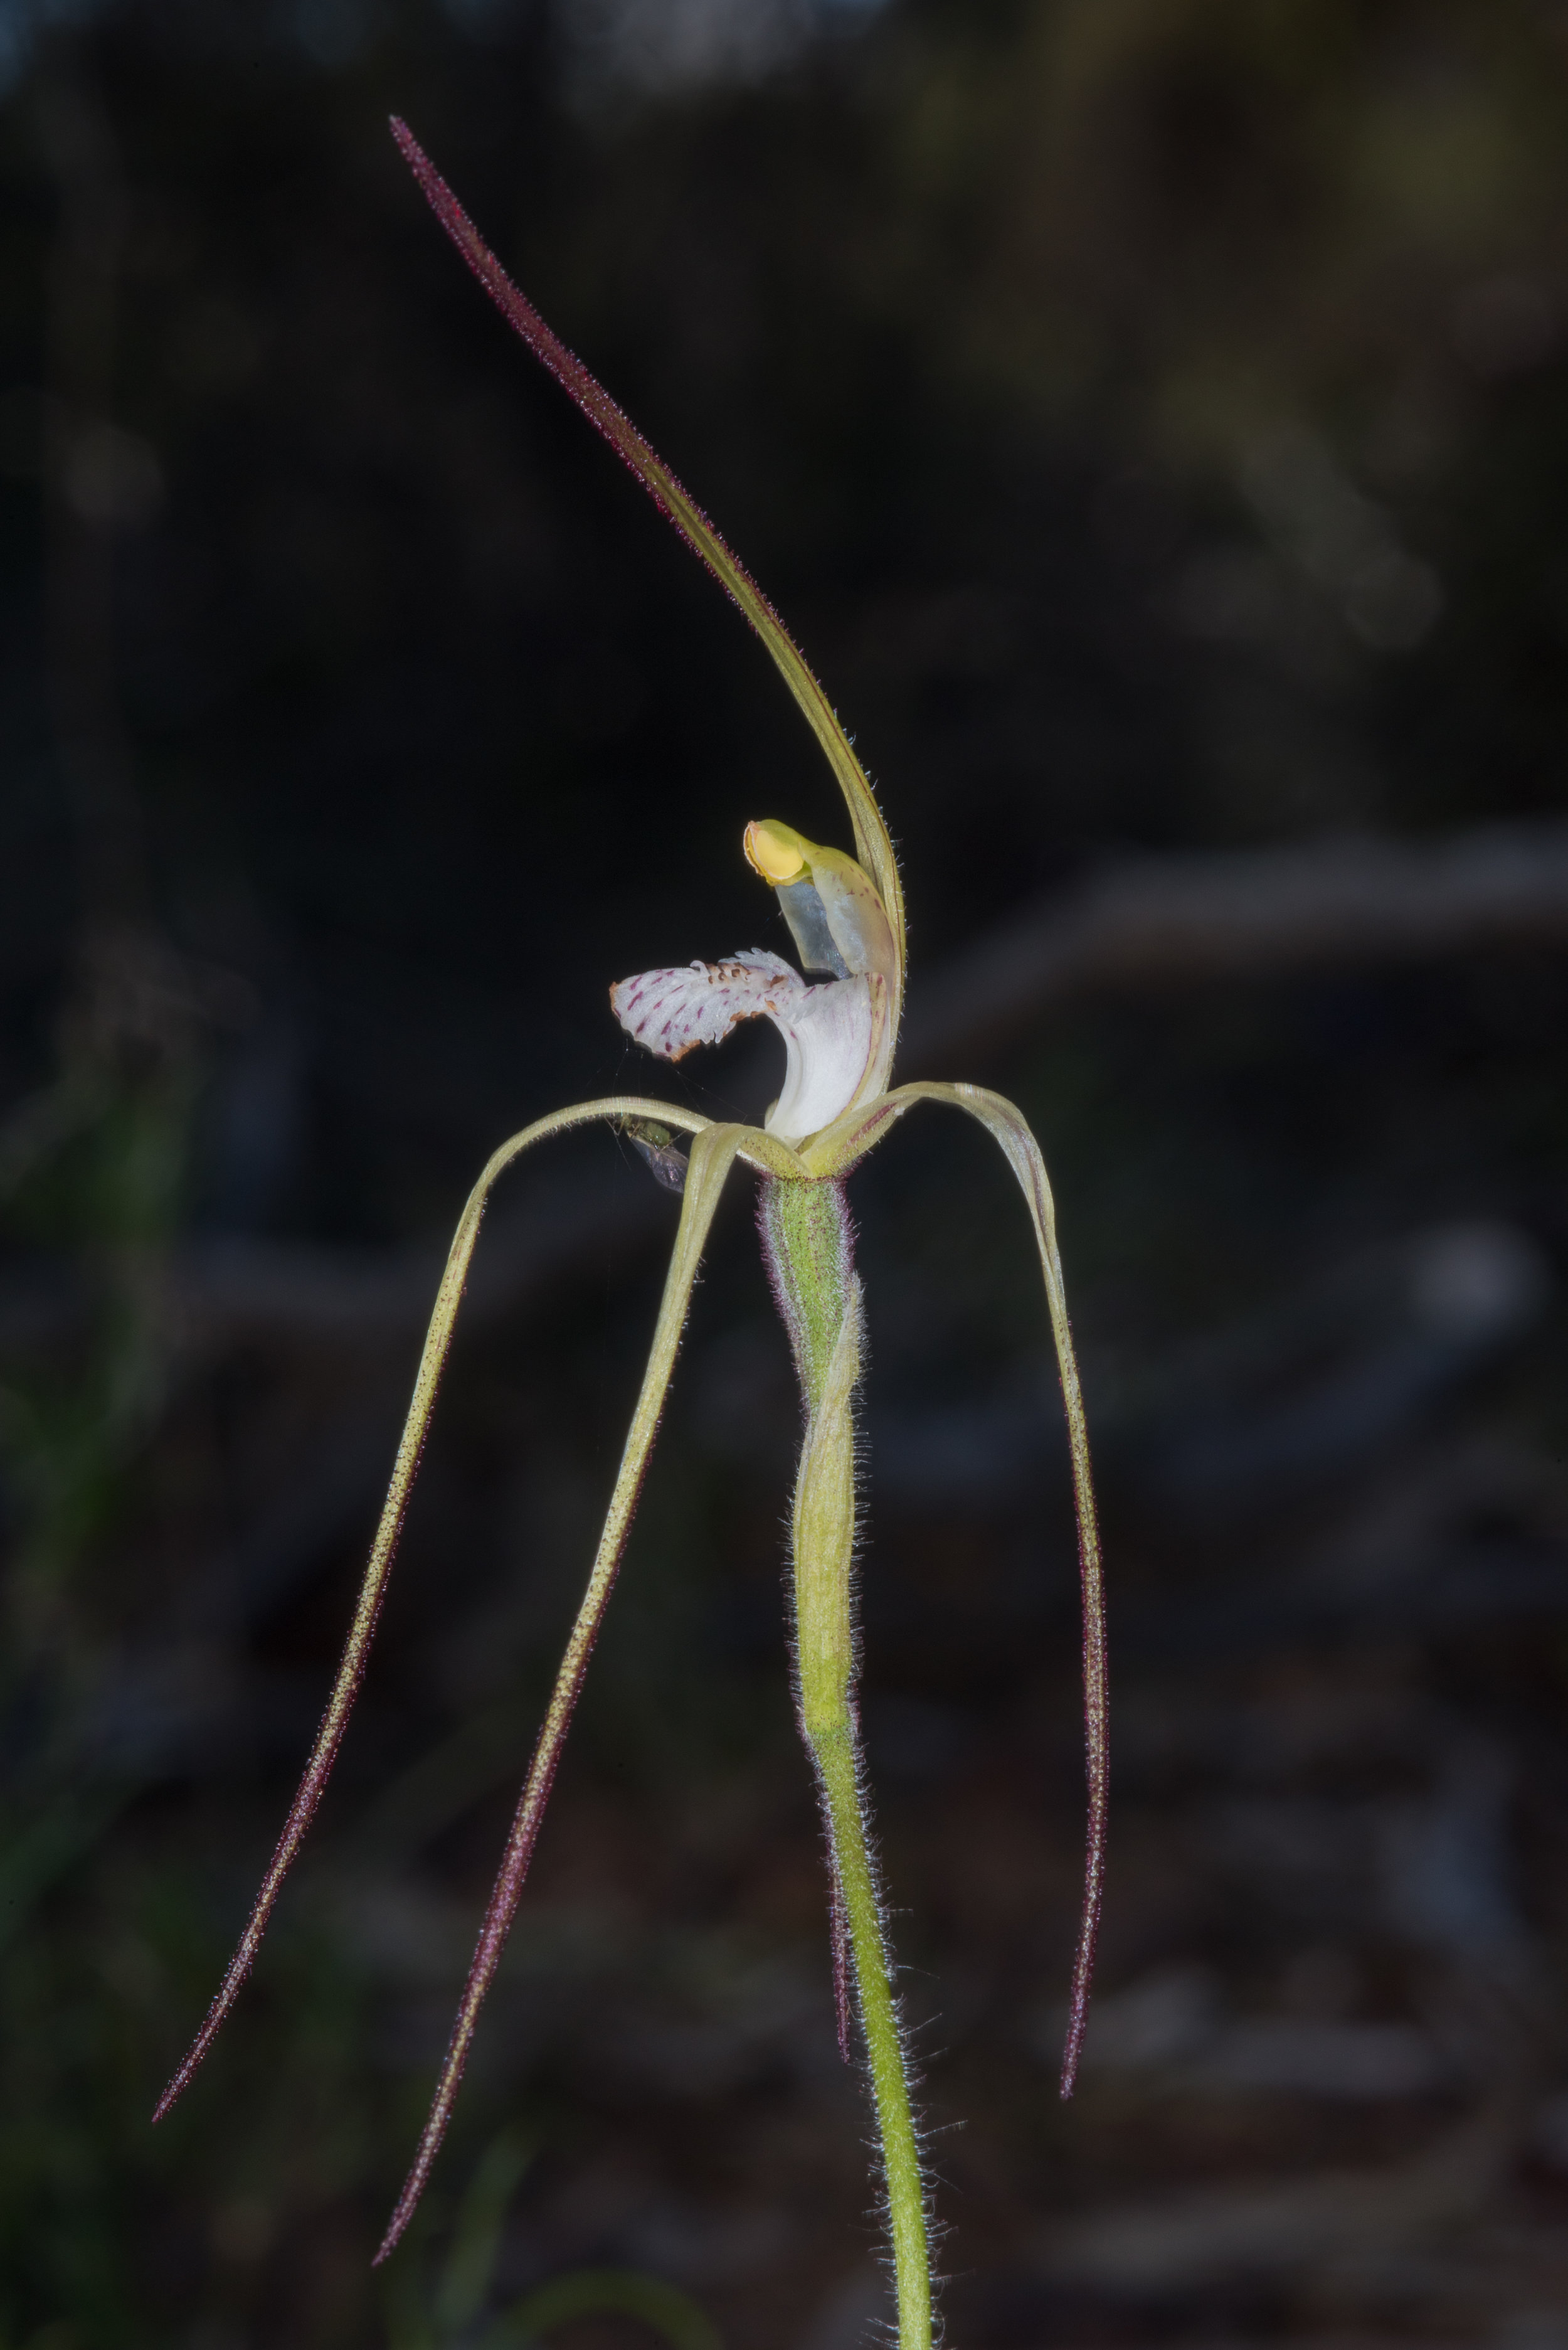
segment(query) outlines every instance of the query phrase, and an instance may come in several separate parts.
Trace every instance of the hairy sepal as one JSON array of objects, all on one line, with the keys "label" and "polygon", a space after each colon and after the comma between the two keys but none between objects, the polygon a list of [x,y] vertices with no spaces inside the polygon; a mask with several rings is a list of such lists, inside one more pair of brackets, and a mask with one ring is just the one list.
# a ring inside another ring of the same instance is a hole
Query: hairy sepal
[{"label": "hairy sepal", "polygon": [[153,2120],[161,2119],[189,2085],[244,1985],[286,1878],[309,1829],[347,1730],[373,1641],[415,1475],[431,1422],[475,1245],[492,1191],[500,1176],[534,1144],[600,1118],[613,1124],[651,1117],[699,1137],[711,1122],[687,1110],[639,1097],[621,1096],[573,1106],[535,1122],[502,1144],[489,1159],[469,1196],[449,1251],[426,1335],[391,1479],[336,1679],[302,1781],[244,1932],[202,2027],[159,2102]]},{"label": "hairy sepal", "polygon": [[959,1107],[983,1126],[999,1144],[1025,1199],[1037,1244],[1057,1361],[1069,1441],[1078,1534],[1083,1617],[1083,1660],[1088,1814],[1084,1895],[1060,2085],[1064,2098],[1074,2092],[1085,2031],[1103,1898],[1109,1789],[1107,1644],[1102,1559],[1086,1424],[1056,1232],[1053,1194],[1041,1149],[1023,1113],[1003,1097],[966,1083],[919,1082],[898,1088],[877,1106],[881,1121],[868,1119],[832,1147],[841,1156],[850,1151],[861,1157],[898,1116],[919,1102],[931,1101]]},{"label": "hairy sepal", "polygon": [[441,225],[514,328],[643,484],[658,506],[735,603],[766,648],[816,737],[842,791],[850,815],[859,862],[870,875],[887,916],[895,948],[895,968],[889,985],[889,1019],[895,1036],[901,1014],[906,954],[906,925],[902,890],[892,843],[867,777],[826,695],[771,603],[676,476],[584,365],[557,338],[512,280],[403,121],[392,117],[392,134]]}]

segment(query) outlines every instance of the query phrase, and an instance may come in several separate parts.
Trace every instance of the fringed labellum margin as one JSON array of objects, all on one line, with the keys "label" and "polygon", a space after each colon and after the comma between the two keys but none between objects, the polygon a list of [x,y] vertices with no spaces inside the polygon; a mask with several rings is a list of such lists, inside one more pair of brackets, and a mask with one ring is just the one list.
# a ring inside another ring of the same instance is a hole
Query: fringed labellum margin
[{"label": "fringed labellum margin", "polygon": [[[761,950],[628,978],[610,991],[615,1014],[638,1043],[671,1062],[754,1016],[771,1020],[786,1045],[785,1082],[762,1128],[714,1123],[678,1106],[626,1095],[579,1104],[536,1121],[498,1148],[481,1174],[454,1235],[424,1345],[390,1485],[327,1712],[249,1921],[204,2024],[157,2108],[160,2118],[188,2085],[241,1988],[336,1759],[363,1674],[480,1226],[493,1184],[531,1145],[592,1120],[628,1134],[681,1208],[653,1339],[595,1560],[545,1712],[416,2158],[377,2259],[391,2252],[419,2200],[449,2121],[481,2010],[517,1908],[567,1730],[629,1532],[711,1223],[730,1170],[741,1160],[763,1178],[759,1221],[765,1258],[795,1359],[806,1413],[792,1524],[796,1708],[821,1797],[830,1865],[836,1986],[845,2053],[858,2021],[876,2109],[902,2350],[931,2350],[928,2209],[882,1915],[856,1710],[854,1399],[862,1367],[862,1314],[843,1178],[919,1102],[961,1107],[993,1135],[1018,1180],[1033,1226],[1059,1366],[1075,1482],[1084,1607],[1084,1659],[1089,1817],[1084,1899],[1061,2090],[1070,2095],[1082,2041],[1101,1898],[1108,1780],[1104,1606],[1087,1441],[1045,1166],[1025,1119],[1002,1097],[965,1083],[889,1086],[906,974],[903,897],[892,845],[868,781],[825,694],[773,608],[688,494],[606,392],[519,293],[404,125],[394,119],[393,134],[442,225],[514,328],[617,451],[762,638],[825,754],[847,803],[857,855],[823,847],[773,818],[748,825],[743,847],[753,869],[775,890],[803,970]],[[670,1129],[691,1138],[683,1162]]]}]

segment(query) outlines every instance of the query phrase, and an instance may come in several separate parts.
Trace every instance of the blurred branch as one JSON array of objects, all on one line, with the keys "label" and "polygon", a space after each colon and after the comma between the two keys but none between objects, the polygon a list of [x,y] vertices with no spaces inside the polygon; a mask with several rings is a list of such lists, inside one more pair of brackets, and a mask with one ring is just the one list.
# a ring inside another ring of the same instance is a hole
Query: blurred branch
[{"label": "blurred branch", "polygon": [[[206,1351],[238,1343],[300,1341],[359,1346],[424,1329],[446,1253],[421,1248],[385,1253],[250,1238],[224,1239],[191,1244],[175,1259],[171,1285],[171,1315],[185,1345]],[[492,1324],[557,1285],[650,1242],[673,1223],[669,1198],[649,1182],[628,1183],[624,1177],[578,1185],[490,1218],[465,1296],[462,1327],[467,1333]]]},{"label": "blurred branch", "polygon": [[915,996],[899,1057],[901,1074],[952,1069],[977,1052],[992,1050],[1055,1003],[1098,991],[1138,991],[1239,975],[1428,957],[1494,945],[1568,944],[1568,822],[1547,821],[1488,827],[1428,841],[1346,837],[1269,848],[1148,858],[1112,870],[1065,895],[1053,895],[984,936]]},{"label": "blurred branch", "polygon": [[[1568,945],[1568,824],[1546,822],[1482,828],[1429,842],[1351,840],[1139,861],[1044,903],[992,931],[929,980],[914,999],[900,1068],[960,1067],[1002,1044],[1055,1004],[1101,990],[1133,992],[1237,975],[1419,958],[1499,945]],[[263,1240],[232,1239],[187,1246],[171,1267],[171,1311],[185,1344],[203,1353],[242,1341],[370,1344],[422,1328],[440,1273],[441,1254],[421,1249],[382,1254]],[[665,1229],[669,1204],[650,1183],[641,1191],[619,1179],[564,1189],[493,1219],[477,1259],[464,1327],[500,1318],[617,1252],[636,1251]]]},{"label": "blurred branch", "polygon": [[1511,2083],[1506,2091],[1410,2158],[1376,2168],[1315,2170],[1303,2177],[1256,2186],[1197,2189],[1158,2202],[1078,2213],[1070,2228],[1050,2230],[1044,2245],[1048,2272],[1083,2283],[1112,2283],[1121,2296],[1158,2298],[1214,2278],[1262,2278],[1367,2255],[1369,2248],[1413,2247],[1451,2230],[1483,2207],[1511,2158],[1516,2160],[1521,2135]]},{"label": "blurred branch", "polygon": [[[1100,989],[1139,991],[1233,974],[1272,974],[1508,945],[1568,944],[1568,824],[1497,827],[1423,843],[1359,840],[1147,860],[1110,874],[996,929],[929,983],[914,1005],[909,1058],[963,1066],[1057,1004]],[[347,1349],[377,1355],[352,1379],[353,1408],[326,1428],[319,1447],[234,1549],[211,1560],[167,1628],[188,1639],[229,1628],[273,1603],[375,1501],[400,1415],[403,1382],[441,1272],[440,1248],[379,1253],[236,1236],[187,1243],[169,1263],[165,1297],[174,1342],[190,1361],[243,1346]],[[647,1246],[670,1225],[669,1197],[623,1169],[541,1190],[493,1215],[474,1266],[462,1326],[470,1334],[528,1309],[549,1293]],[[1503,1546],[1489,1554],[1423,1550],[1397,1595],[1402,1622],[1419,1610],[1441,1623],[1557,1605],[1563,1586],[1562,1553]],[[106,1733],[148,1769],[153,1734],[179,1751],[182,1724],[132,1676],[98,1701]],[[1303,1591],[1273,1595],[1269,1609],[1232,1627],[1244,1640],[1334,1618],[1344,1595]],[[79,1311],[63,1286],[49,1297],[18,1289],[6,1301],[0,1336],[23,1347]],[[1371,1607],[1377,1595],[1356,1592],[1353,1614]],[[1033,1471],[1034,1400],[1026,1409]]]}]

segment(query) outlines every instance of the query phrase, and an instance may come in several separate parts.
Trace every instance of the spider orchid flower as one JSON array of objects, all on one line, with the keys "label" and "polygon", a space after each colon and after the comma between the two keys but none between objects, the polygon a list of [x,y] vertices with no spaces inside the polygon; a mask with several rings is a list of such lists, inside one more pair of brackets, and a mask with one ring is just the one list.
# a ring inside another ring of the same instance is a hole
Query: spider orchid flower
[{"label": "spider orchid flower", "polygon": [[[671,1062],[756,1016],[771,1020],[786,1045],[785,1081],[762,1128],[710,1120],[681,1107],[631,1095],[583,1102],[539,1119],[500,1146],[479,1176],[451,1246],[416,1376],[412,1399],[345,1651],[306,1772],[244,1934],[206,2021],[158,2107],[158,2119],[187,2086],[239,1992],[334,1763],[364,1671],[481,1222],[495,1180],[535,1143],[595,1120],[628,1131],[680,1201],[679,1224],[649,1354],[595,1559],[543,1721],[416,2157],[377,2260],[393,2250],[419,2199],[448,2125],[481,2009],[518,1906],[564,1742],[634,1515],[709,1230],[726,1180],[739,1162],[759,1176],[758,1232],[802,1387],[805,1422],[792,1519],[794,1686],[798,1721],[817,1782],[828,1860],[834,1970],[841,2049],[848,2059],[858,2030],[875,2106],[902,2350],[929,2350],[933,2336],[927,2199],[867,1812],[856,1696],[858,1651],[853,1584],[857,1495],[855,1402],[864,1328],[844,1179],[915,1106],[943,1103],[973,1117],[995,1138],[1022,1190],[1033,1227],[1059,1367],[1075,1484],[1083,1594],[1088,1823],[1083,1912],[1075,1966],[1061,2094],[1071,2094],[1082,2042],[1101,1899],[1107,1788],[1106,1652],[1100,1559],[1085,1424],[1047,1177],[1040,1150],[1021,1112],[996,1094],[967,1083],[889,1085],[906,975],[904,901],[891,841],[867,778],[826,695],[772,607],[706,517],[628,419],[520,294],[401,121],[392,131],[441,223],[513,326],[617,451],[762,638],[827,758],[847,803],[856,854],[818,846],[774,818],[748,825],[743,847],[753,870],[775,891],[802,968],[760,950],[628,978],[610,989],[613,1014],[639,1045]],[[671,1128],[691,1138],[685,1159],[670,1146]]]},{"label": "spider orchid flower", "polygon": [[899,958],[881,900],[861,868],[842,853],[815,846],[784,825],[769,819],[748,825],[742,846],[754,870],[774,885],[805,970],[817,980],[813,985],[774,954],[752,949],[719,963],[656,971],[619,983],[609,991],[614,1014],[632,1038],[660,1057],[677,1061],[698,1045],[720,1042],[741,1020],[767,1017],[784,1037],[787,1056],[784,1086],[764,1121],[765,1131],[790,1144],[804,1140],[887,1090],[895,1037],[888,1012]]}]

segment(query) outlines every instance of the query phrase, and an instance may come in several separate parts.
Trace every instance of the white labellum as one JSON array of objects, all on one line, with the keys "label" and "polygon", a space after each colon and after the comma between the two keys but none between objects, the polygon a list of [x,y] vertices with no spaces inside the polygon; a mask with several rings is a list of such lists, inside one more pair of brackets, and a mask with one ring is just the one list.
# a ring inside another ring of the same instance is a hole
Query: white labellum
[{"label": "white labellum", "polygon": [[642,973],[617,983],[609,990],[612,1011],[626,1032],[653,1054],[675,1062],[700,1045],[718,1044],[742,1020],[767,1017],[784,1039],[787,1059],[784,1088],[764,1122],[769,1131],[792,1143],[822,1130],[846,1109],[865,1079],[873,1045],[872,991],[865,975],[810,985],[788,964],[771,953],[753,950],[715,964],[700,963]]}]

